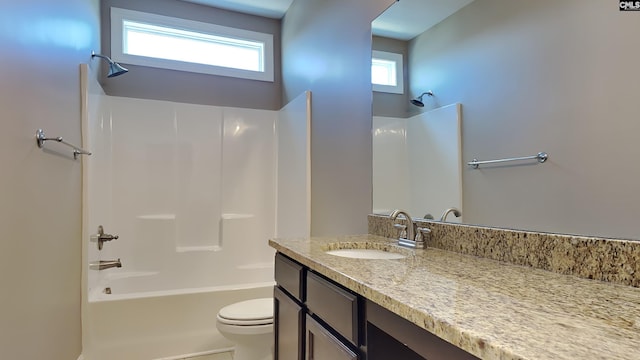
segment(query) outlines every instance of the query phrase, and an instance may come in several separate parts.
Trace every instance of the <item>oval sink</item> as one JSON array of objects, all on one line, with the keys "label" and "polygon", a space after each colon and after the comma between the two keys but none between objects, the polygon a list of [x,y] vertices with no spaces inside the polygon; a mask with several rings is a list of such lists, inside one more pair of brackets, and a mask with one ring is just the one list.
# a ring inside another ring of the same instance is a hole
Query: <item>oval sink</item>
[{"label": "oval sink", "polygon": [[368,259],[401,259],[406,257],[404,254],[397,253],[375,249],[339,249],[337,250],[332,250],[324,251],[328,254],[347,258]]}]

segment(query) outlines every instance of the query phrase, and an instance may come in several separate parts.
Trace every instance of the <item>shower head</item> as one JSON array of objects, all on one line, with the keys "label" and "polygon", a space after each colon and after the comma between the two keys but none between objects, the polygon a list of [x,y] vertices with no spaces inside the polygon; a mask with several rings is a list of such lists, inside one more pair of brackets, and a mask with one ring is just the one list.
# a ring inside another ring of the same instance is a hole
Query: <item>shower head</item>
[{"label": "shower head", "polygon": [[105,60],[109,63],[109,71],[107,77],[111,78],[112,77],[119,76],[129,71],[125,68],[116,62],[115,62],[108,57],[103,55],[97,54],[93,51],[91,55],[93,59],[93,57],[97,57],[101,58]]},{"label": "shower head", "polygon": [[429,91],[422,93],[419,97],[410,100],[411,104],[412,104],[419,107],[424,107],[423,98],[424,95],[433,96],[434,96],[433,92],[429,90]]}]

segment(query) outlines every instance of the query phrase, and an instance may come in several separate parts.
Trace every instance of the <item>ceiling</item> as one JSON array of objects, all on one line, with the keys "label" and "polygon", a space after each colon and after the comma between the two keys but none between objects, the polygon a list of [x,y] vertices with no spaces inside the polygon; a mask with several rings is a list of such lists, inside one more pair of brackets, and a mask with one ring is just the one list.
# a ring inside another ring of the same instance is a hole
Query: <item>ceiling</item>
[{"label": "ceiling", "polygon": [[[403,40],[409,40],[422,33],[468,4],[474,0],[402,0],[397,2],[372,23],[374,35],[388,37]],[[278,19],[283,17],[293,0],[182,0],[239,12]]]},{"label": "ceiling", "polygon": [[372,22],[373,34],[375,35],[404,40],[410,40],[432,27],[470,3],[475,0],[402,0],[397,2],[386,10],[385,12]]},{"label": "ceiling", "polygon": [[278,19],[283,17],[293,0],[182,0],[186,1],[210,6],[249,14]]}]

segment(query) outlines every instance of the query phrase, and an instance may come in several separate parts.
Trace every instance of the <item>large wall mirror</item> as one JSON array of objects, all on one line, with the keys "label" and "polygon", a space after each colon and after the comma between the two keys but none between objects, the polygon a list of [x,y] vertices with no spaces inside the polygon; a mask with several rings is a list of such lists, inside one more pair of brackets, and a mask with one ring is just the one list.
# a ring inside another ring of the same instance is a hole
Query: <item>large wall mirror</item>
[{"label": "large wall mirror", "polygon": [[[406,208],[415,218],[431,213],[437,220],[445,207],[460,206],[463,223],[549,232],[640,239],[640,229],[636,225],[640,211],[640,113],[636,105],[640,94],[640,45],[631,34],[640,34],[640,12],[622,12],[617,3],[595,0],[402,0],[391,7],[373,22],[373,50],[403,55],[403,93],[374,92],[374,178],[373,213],[384,213],[394,208]],[[455,131],[435,132],[410,120],[417,118],[436,119],[439,112],[456,109],[459,128],[457,146]],[[550,158],[544,164],[534,160],[480,166],[477,170],[466,164],[473,159],[490,160],[534,155],[540,152],[547,152]],[[433,180],[430,176],[445,173],[442,164],[459,169],[458,174]],[[430,90],[435,96],[423,95],[424,107],[416,107],[409,101]],[[424,144],[440,141],[440,147],[426,148]],[[405,148],[389,145],[402,140]],[[424,188],[434,193],[426,197]],[[422,189],[423,193],[415,194],[413,189]]]}]

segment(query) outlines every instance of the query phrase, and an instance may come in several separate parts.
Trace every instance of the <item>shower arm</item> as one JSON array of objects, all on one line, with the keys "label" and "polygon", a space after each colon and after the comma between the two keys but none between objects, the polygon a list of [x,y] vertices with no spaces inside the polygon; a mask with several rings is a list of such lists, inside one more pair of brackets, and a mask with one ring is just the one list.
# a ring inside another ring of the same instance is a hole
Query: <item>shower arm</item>
[{"label": "shower arm", "polygon": [[92,51],[91,57],[98,57],[106,60],[111,64],[115,62],[109,57],[104,55],[98,54]]}]

